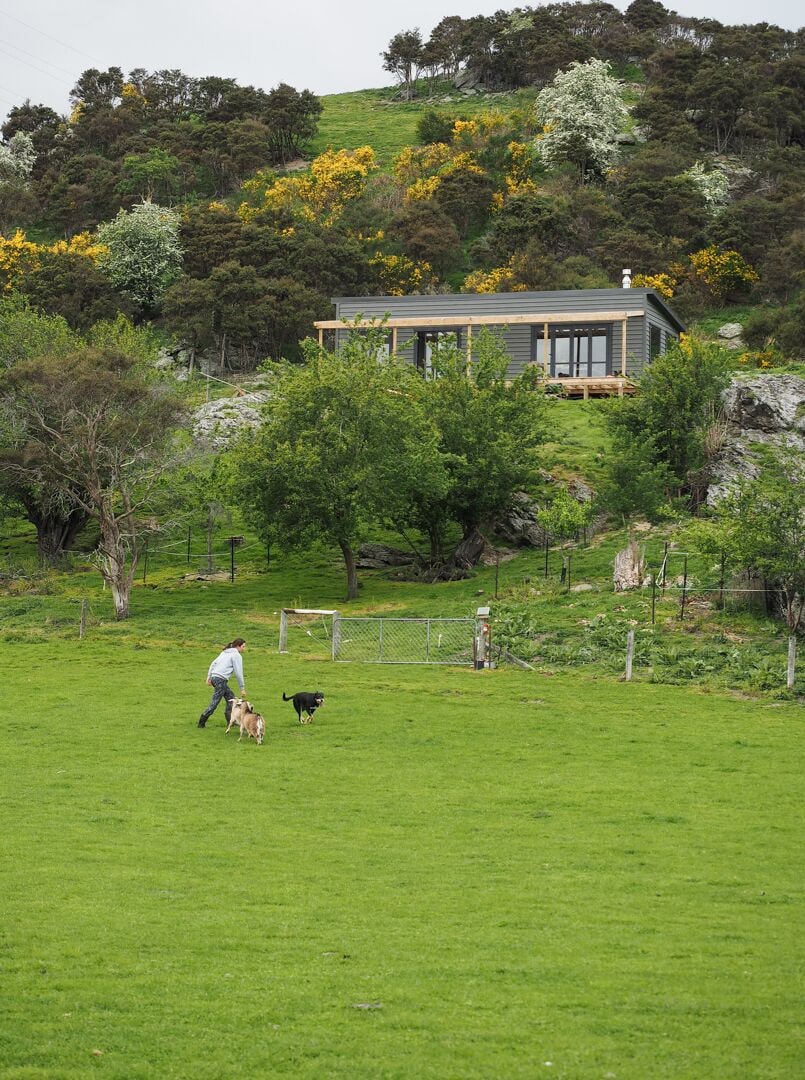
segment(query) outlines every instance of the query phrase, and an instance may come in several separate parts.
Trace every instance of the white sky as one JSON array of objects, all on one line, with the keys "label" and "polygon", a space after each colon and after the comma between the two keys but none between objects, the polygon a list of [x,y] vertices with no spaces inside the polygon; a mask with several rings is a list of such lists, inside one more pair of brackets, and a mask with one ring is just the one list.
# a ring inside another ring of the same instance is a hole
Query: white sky
[{"label": "white sky", "polygon": [[[0,1],[0,115],[29,97],[34,103],[45,103],[61,113],[68,111],[68,92],[83,69],[119,66],[126,73],[137,66],[148,69],[177,68],[192,76],[219,75],[268,90],[282,81],[320,95],[387,85],[392,81],[383,70],[380,54],[396,32],[418,27],[425,38],[444,15],[486,15],[516,6],[497,0],[410,0],[402,5],[373,0],[227,0],[53,0]],[[754,0],[665,0],[665,6],[684,14],[715,18],[728,25],[765,20],[791,30],[803,24],[802,7],[796,0],[767,0],[761,5]],[[630,0],[614,0],[623,11]]]}]

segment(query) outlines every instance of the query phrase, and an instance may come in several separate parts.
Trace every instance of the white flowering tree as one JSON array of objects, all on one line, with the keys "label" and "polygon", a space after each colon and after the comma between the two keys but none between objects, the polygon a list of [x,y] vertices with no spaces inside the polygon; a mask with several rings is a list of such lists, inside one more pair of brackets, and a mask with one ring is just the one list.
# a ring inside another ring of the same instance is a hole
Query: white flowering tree
[{"label": "white flowering tree", "polygon": [[97,231],[97,240],[108,249],[98,260],[99,268],[117,288],[126,293],[144,308],[153,308],[167,287],[181,274],[182,252],[179,236],[180,220],[178,212],[145,200],[128,212],[121,210],[113,221],[100,225]]},{"label": "white flowering tree", "polygon": [[30,135],[24,132],[17,132],[6,144],[0,144],[0,185],[26,183],[33,169],[37,155]]},{"label": "white flowering tree", "polygon": [[716,170],[707,170],[702,162],[698,161],[683,174],[691,181],[704,200],[709,214],[714,217],[726,204],[729,200],[729,180],[723,172]]},{"label": "white flowering tree", "polygon": [[623,127],[628,112],[621,99],[621,83],[610,75],[608,64],[596,58],[584,63],[574,62],[538,94],[535,103],[536,117],[544,129],[536,139],[536,149],[547,167],[554,168],[568,162],[575,164],[584,178],[604,170],[613,160],[617,151],[616,137]]}]

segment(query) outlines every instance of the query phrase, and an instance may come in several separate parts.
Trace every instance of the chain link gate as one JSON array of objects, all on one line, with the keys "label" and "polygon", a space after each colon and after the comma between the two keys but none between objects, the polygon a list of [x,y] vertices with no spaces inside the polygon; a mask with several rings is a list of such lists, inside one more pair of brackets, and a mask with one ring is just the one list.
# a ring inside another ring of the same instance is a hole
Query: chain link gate
[{"label": "chain link gate", "polygon": [[475,618],[419,618],[343,617],[336,615],[333,623],[332,660],[376,663],[419,664],[473,665],[479,650],[479,638],[482,628],[482,621]]}]

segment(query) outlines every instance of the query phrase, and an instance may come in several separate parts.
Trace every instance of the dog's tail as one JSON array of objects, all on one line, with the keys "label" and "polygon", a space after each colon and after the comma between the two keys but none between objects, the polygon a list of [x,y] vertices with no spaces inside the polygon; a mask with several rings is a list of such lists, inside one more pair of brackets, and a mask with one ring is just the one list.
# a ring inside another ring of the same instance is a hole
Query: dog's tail
[{"label": "dog's tail", "polygon": [[291,701],[293,697],[289,697],[284,694],[284,691],[282,697],[283,701]]}]

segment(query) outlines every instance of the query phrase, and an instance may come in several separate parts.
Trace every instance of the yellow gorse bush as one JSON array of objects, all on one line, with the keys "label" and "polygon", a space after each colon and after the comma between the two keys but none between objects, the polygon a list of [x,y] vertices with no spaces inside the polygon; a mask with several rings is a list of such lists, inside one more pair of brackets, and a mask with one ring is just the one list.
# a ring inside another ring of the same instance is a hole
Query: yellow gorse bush
[{"label": "yellow gorse bush", "polygon": [[632,277],[632,285],[637,288],[647,288],[655,290],[668,299],[673,298],[678,282],[676,278],[667,273],[662,272],[654,275],[649,275],[637,274]]},{"label": "yellow gorse bush", "polygon": [[309,220],[317,220],[324,224],[331,224],[340,216],[346,203],[362,194],[369,176],[378,166],[374,150],[368,145],[352,151],[342,149],[337,151],[329,150],[313,159],[307,175],[277,178],[267,171],[260,172],[242,186],[249,196],[262,195],[262,205],[257,207],[245,202],[239,206],[238,213],[243,220],[249,220],[264,209],[274,210],[287,208],[300,217]]},{"label": "yellow gorse bush", "polygon": [[405,255],[386,255],[378,251],[368,262],[376,270],[381,287],[386,295],[400,296],[418,292],[434,284],[435,280],[430,264],[424,261],[417,264]]},{"label": "yellow gorse bush", "polygon": [[479,270],[471,273],[466,277],[462,285],[462,291],[483,294],[506,292],[527,291],[527,286],[521,283],[516,283],[515,279],[518,272],[517,258],[513,255],[505,266],[494,268],[488,271]]},{"label": "yellow gorse bush", "polygon": [[758,274],[739,252],[732,250],[721,251],[715,244],[690,255],[690,262],[696,275],[709,289],[715,297],[720,298],[733,289],[759,280]]},{"label": "yellow gorse bush", "polygon": [[17,230],[10,238],[0,237],[0,286],[5,291],[9,291],[18,286],[26,274],[38,268],[41,264],[41,256],[46,253],[59,256],[68,255],[75,255],[87,258],[94,263],[107,252],[106,246],[97,242],[91,233],[87,232],[78,233],[68,240],[62,240],[50,245],[30,242],[22,230]]}]

